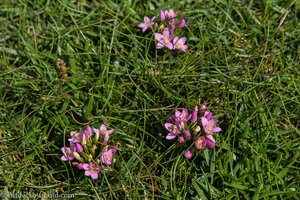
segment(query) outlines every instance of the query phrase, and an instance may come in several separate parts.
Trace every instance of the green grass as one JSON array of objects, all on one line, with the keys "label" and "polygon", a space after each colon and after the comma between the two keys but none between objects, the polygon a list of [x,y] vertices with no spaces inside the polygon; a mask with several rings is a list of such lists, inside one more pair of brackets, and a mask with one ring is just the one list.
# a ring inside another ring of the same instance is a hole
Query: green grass
[{"label": "green grass", "polygon": [[[0,1],[0,192],[4,194],[16,194],[20,192],[76,194],[76,199],[265,199],[300,199],[300,193],[300,139],[300,27],[300,4],[295,0],[282,1],[278,0],[255,1],[233,0],[171,1],[172,3],[161,1],[69,1],[65,0],[15,1]],[[121,145],[112,170],[101,174],[99,180],[93,181],[66,162],[60,161],[61,153],[59,149],[70,132],[88,124],[98,127],[103,121],[116,129],[113,140]],[[187,107],[191,109],[201,100],[214,112],[223,131],[217,137],[217,145],[214,151],[204,151],[186,162],[183,157],[183,149],[164,139],[167,133],[164,127],[165,119],[177,108]],[[145,15],[156,16],[160,8],[167,9],[174,8],[188,22],[184,34],[188,36],[188,52],[172,53],[166,51],[156,51],[151,33],[143,33],[136,27]],[[59,57],[66,63],[68,76],[62,83],[59,79],[54,64]]]}]

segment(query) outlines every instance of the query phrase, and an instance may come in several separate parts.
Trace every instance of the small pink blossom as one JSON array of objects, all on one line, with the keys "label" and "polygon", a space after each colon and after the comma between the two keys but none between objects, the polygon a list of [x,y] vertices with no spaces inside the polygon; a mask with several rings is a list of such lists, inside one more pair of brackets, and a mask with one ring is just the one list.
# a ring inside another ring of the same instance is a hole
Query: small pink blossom
[{"label": "small pink blossom", "polygon": [[74,156],[72,150],[68,147],[62,147],[61,150],[64,155],[61,157],[62,162],[63,161],[67,161],[71,160],[70,161],[74,159]]},{"label": "small pink blossom", "polygon": [[169,132],[169,133],[166,137],[167,140],[171,140],[175,138],[177,134],[178,135],[180,133],[182,128],[180,124],[176,121],[175,124],[169,123],[165,123],[165,127]]},{"label": "small pink blossom", "polygon": [[217,127],[215,127],[216,121],[214,118],[209,119],[209,121],[206,117],[202,117],[201,120],[201,121],[203,128],[204,132],[209,135],[213,135],[216,132],[220,132],[221,130],[221,128]]},{"label": "small pink blossom", "polygon": [[180,38],[176,36],[173,41],[174,50],[175,49],[182,51],[186,51],[188,48],[187,44],[186,46],[185,43],[187,39],[188,38],[184,37],[179,39]]},{"label": "small pink blossom", "polygon": [[83,164],[83,168],[85,171],[85,176],[89,176],[93,179],[95,180],[98,179],[98,174],[100,171],[100,169],[92,162],[88,163],[90,164],[85,163]]},{"label": "small pink blossom", "polygon": [[204,149],[206,145],[206,140],[204,136],[200,136],[197,140],[196,138],[194,145],[195,143],[195,148],[198,149]]},{"label": "small pink blossom", "polygon": [[80,143],[82,139],[83,135],[83,131],[81,128],[79,132],[77,131],[72,131],[70,132],[71,138],[68,139],[68,141],[75,143]]},{"label": "small pink blossom", "polygon": [[144,22],[139,24],[138,27],[142,29],[142,32],[145,32],[146,30],[154,25],[154,19],[156,18],[154,15],[154,17],[150,19],[149,17],[145,16],[144,17]]},{"label": "small pink blossom", "polygon": [[105,125],[103,123],[100,127],[100,131],[99,129],[94,129],[94,133],[95,131],[96,135],[98,134],[102,137],[104,138],[102,144],[105,145],[106,145],[109,139],[110,135],[112,135],[114,131],[114,129],[108,130],[107,129]]},{"label": "small pink blossom", "polygon": [[173,39],[173,35],[171,34],[170,33],[169,29],[166,28],[163,32],[163,34],[158,33],[154,33],[155,38],[157,41],[157,42],[156,48],[158,49],[162,49],[160,48],[166,47],[171,50],[173,49],[173,45],[171,41]]},{"label": "small pink blossom", "polygon": [[165,14],[165,16],[169,19],[171,20],[175,18],[177,14],[175,13],[173,9],[170,9],[168,12],[166,9]]},{"label": "small pink blossom", "polygon": [[113,156],[112,158],[113,154],[112,149],[110,149],[107,151],[102,152],[101,159],[102,162],[107,165],[111,165],[113,161]]},{"label": "small pink blossom", "polygon": [[177,119],[181,122],[181,126],[183,126],[183,124],[187,122],[191,117],[188,113],[188,111],[185,107],[182,111],[181,113],[179,110],[175,110],[175,115]]},{"label": "small pink blossom", "polygon": [[184,153],[184,157],[189,160],[192,156],[192,152],[189,150]]}]

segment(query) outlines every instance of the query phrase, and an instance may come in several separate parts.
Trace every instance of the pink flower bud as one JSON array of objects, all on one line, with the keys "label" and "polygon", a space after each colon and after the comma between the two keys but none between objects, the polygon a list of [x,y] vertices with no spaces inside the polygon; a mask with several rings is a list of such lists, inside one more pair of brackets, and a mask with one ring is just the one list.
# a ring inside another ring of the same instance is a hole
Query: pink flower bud
[{"label": "pink flower bud", "polygon": [[187,140],[188,137],[189,139],[191,135],[190,132],[187,130],[184,131],[184,136]]},{"label": "pink flower bud", "polygon": [[162,10],[160,10],[159,16],[161,21],[164,21],[165,19],[165,12]]},{"label": "pink flower bud", "polygon": [[180,138],[179,136],[177,141],[182,144],[183,142],[184,144],[185,139],[184,141],[184,137],[180,136]]},{"label": "pink flower bud", "polygon": [[203,104],[201,104],[200,107],[200,112],[203,113],[206,111],[206,106]]},{"label": "pink flower bud", "polygon": [[192,152],[188,150],[188,152],[187,150],[184,154],[184,157],[189,160],[192,156]]},{"label": "pink flower bud", "polygon": [[184,27],[186,22],[185,21],[183,18],[181,18],[178,23],[177,25],[179,28],[183,28]]},{"label": "pink flower bud", "polygon": [[197,121],[198,107],[199,106],[195,106],[191,116],[191,120],[192,122],[196,122]]}]

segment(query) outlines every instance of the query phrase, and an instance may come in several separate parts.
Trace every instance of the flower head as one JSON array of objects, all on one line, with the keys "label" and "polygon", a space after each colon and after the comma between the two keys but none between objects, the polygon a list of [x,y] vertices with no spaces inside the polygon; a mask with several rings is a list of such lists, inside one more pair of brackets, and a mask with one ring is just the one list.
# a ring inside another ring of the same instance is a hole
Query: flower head
[{"label": "flower head", "polygon": [[184,122],[185,124],[191,117],[188,113],[188,111],[185,107],[182,111],[181,113],[179,110],[177,110],[175,111],[175,115],[179,122],[180,120],[181,124],[182,126]]},{"label": "flower head", "polygon": [[209,121],[206,117],[202,117],[201,120],[202,125],[205,133],[209,135],[213,135],[216,132],[220,132],[221,130],[221,128],[217,127],[215,127],[216,121],[214,118],[209,119]]},{"label": "flower head", "polygon": [[206,146],[211,149],[213,149],[215,146],[215,142],[214,142],[210,140],[206,140]]},{"label": "flower head", "polygon": [[171,32],[168,30],[170,29],[166,28],[163,33],[163,34],[158,33],[154,33],[155,38],[157,41],[158,42],[156,46],[157,49],[162,49],[160,48],[166,47],[170,49],[171,50],[173,49],[173,45],[171,41],[173,39],[173,35],[169,33]]},{"label": "flower head", "polygon": [[84,163],[83,165],[83,169],[85,170],[85,176],[89,176],[93,179],[95,180],[98,179],[98,174],[100,171],[100,169],[92,162],[88,163]]},{"label": "flower head", "polygon": [[153,24],[154,26],[154,19],[156,18],[154,15],[154,17],[150,19],[149,17],[145,16],[144,17],[144,22],[139,24],[138,27],[142,29],[142,32],[145,32],[150,26],[151,28]]},{"label": "flower head", "polygon": [[185,37],[178,39],[180,38],[176,36],[173,41],[174,50],[175,49],[182,51],[186,51],[188,48],[188,46],[184,44],[186,42],[187,38]]},{"label": "flower head", "polygon": [[105,125],[103,123],[100,127],[100,131],[99,132],[100,136],[104,137],[104,139],[102,143],[102,144],[106,145],[108,141],[111,134],[113,134],[114,130],[115,129],[107,130],[107,129]]},{"label": "flower head", "polygon": [[62,147],[61,150],[64,155],[61,157],[62,162],[63,161],[67,161],[71,160],[70,161],[74,159],[74,156],[72,150],[68,147]]},{"label": "flower head", "polygon": [[111,165],[113,160],[112,156],[113,154],[112,149],[110,149],[107,151],[102,152],[102,154],[101,159],[103,163],[107,165]]},{"label": "flower head", "polygon": [[181,127],[182,128],[178,121],[175,121],[175,124],[169,123],[165,123],[165,127],[169,132],[169,133],[166,137],[167,140],[170,140],[175,138],[177,134],[178,135],[181,131]]},{"label": "flower head", "polygon": [[184,157],[189,160],[192,156],[192,152],[189,150],[184,153]]},{"label": "flower head", "polygon": [[83,135],[83,131],[81,128],[79,132],[77,131],[72,131],[70,132],[71,138],[70,138],[67,140],[73,143],[80,143],[82,139]]},{"label": "flower head", "polygon": [[195,148],[198,149],[204,149],[206,145],[206,140],[204,136],[200,136],[197,140],[196,138],[194,145],[195,143]]}]

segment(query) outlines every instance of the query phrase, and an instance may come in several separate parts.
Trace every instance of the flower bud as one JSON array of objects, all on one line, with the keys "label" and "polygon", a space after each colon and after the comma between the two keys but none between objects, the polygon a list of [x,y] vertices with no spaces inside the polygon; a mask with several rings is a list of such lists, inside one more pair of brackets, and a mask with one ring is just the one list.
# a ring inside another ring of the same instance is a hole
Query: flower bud
[{"label": "flower bud", "polygon": [[178,23],[177,25],[179,28],[183,28],[184,27],[186,22],[185,21],[183,18],[181,18]]},{"label": "flower bud", "polygon": [[73,152],[74,157],[78,160],[80,160],[81,159],[80,155],[76,152]]},{"label": "flower bud", "polygon": [[160,10],[159,15],[161,21],[164,21],[165,19],[165,12],[162,10]]},{"label": "flower bud", "polygon": [[188,137],[189,139],[191,135],[190,132],[187,130],[184,131],[184,136],[187,140]]},{"label": "flower bud", "polygon": [[198,121],[197,120],[198,108],[198,106],[195,106],[192,113],[191,117],[191,121],[194,122]]},{"label": "flower bud", "polygon": [[87,143],[85,134],[83,134],[82,141],[81,142],[83,146],[84,144],[84,147]]},{"label": "flower bud", "polygon": [[200,107],[200,112],[203,113],[206,111],[206,106],[203,104],[201,104]]},{"label": "flower bud", "polygon": [[192,156],[192,152],[188,150],[188,152],[187,150],[184,154],[184,157],[189,160]]},{"label": "flower bud", "polygon": [[180,138],[179,136],[177,141],[182,144],[183,142],[184,144],[184,137],[180,136]]},{"label": "flower bud", "polygon": [[201,130],[200,126],[197,126],[194,130],[195,133],[197,133]]}]

